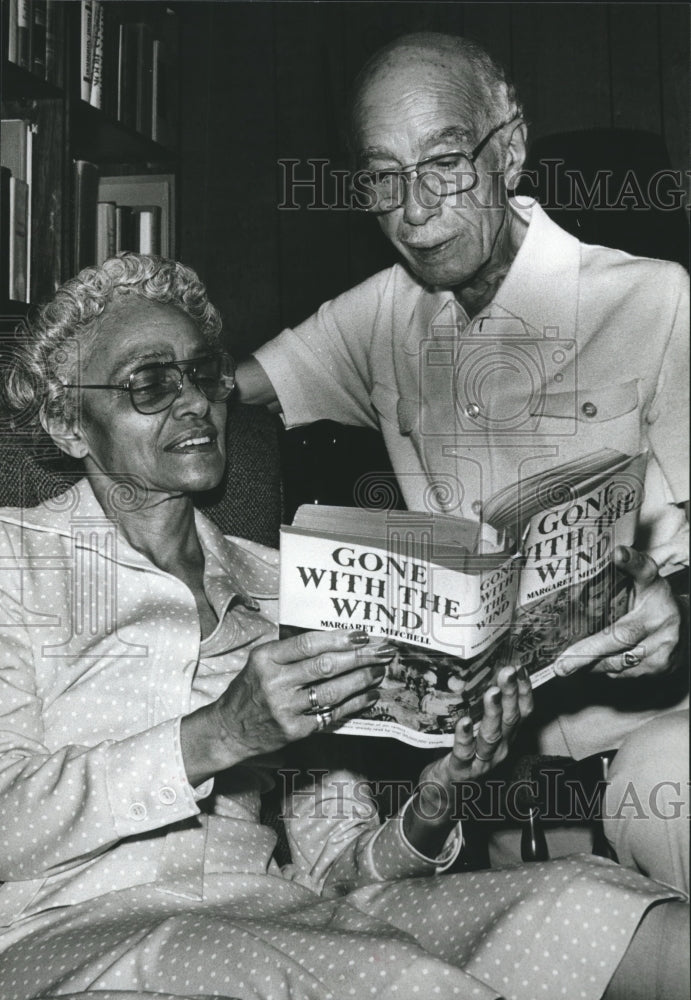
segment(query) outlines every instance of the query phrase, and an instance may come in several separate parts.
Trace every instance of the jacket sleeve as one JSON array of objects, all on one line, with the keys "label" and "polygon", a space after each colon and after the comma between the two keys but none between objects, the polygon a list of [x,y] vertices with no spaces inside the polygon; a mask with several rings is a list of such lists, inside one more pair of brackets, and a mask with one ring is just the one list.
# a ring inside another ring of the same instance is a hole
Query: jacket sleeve
[{"label": "jacket sleeve", "polygon": [[405,811],[413,806],[413,800],[409,799],[397,815],[381,824],[370,784],[364,779],[344,770],[312,772],[313,784],[293,790],[286,803],[284,818],[293,861],[290,874],[293,879],[326,896],[342,895],[362,885],[442,872],[455,861],[463,845],[460,824],[453,829],[438,857],[428,858],[415,849],[406,839],[403,829]]},{"label": "jacket sleeve", "polygon": [[257,350],[255,356],[271,381],[279,401],[286,426],[291,427],[325,419],[358,426],[377,427],[376,419],[370,402],[371,384],[371,349],[380,314],[386,310],[394,278],[391,269],[378,274],[320,307],[314,315],[293,329],[287,329]]},{"label": "jacket sleeve", "polygon": [[4,569],[0,574],[0,821],[3,845],[0,854],[0,880],[30,879],[69,869],[104,851],[121,839],[163,827],[199,812],[194,791],[186,779],[179,738],[180,718],[175,718],[122,740],[106,740],[94,746],[68,745],[53,750],[45,745],[44,719],[45,705],[37,689],[30,631],[21,602],[20,574]]},{"label": "jacket sleeve", "polygon": [[689,391],[689,275],[680,265],[666,264],[665,277],[666,300],[670,306],[670,321],[667,327],[668,334],[661,356],[654,397],[646,415],[649,440],[654,454],[670,486],[675,504],[689,500]]}]

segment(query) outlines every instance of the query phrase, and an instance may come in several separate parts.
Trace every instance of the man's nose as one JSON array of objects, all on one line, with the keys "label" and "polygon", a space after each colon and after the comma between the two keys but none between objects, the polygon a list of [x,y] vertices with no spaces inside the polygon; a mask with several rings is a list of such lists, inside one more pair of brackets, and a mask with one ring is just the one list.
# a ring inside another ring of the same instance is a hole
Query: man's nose
[{"label": "man's nose", "polygon": [[403,218],[406,223],[416,226],[424,225],[430,219],[439,213],[441,205],[441,198],[429,190],[416,173],[408,176],[403,204],[404,212]]}]

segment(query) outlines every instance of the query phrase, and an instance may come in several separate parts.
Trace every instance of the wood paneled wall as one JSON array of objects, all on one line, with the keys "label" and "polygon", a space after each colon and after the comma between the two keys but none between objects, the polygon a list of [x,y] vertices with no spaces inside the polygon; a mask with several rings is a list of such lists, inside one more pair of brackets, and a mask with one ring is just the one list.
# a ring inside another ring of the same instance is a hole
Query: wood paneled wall
[{"label": "wood paneled wall", "polygon": [[240,357],[288,325],[299,322],[325,301],[391,262],[393,258],[374,221],[363,214],[336,210],[279,210],[281,179],[280,158],[321,158],[343,165],[340,126],[349,83],[366,58],[385,42],[407,31],[426,29],[456,32],[476,38],[508,66],[522,97],[533,136],[589,127],[618,127],[650,130],[664,136],[675,169],[688,169],[688,112],[689,8],[687,4],[565,4],[202,2],[181,4],[183,20],[182,77],[181,258],[198,270],[223,314],[233,351]]}]

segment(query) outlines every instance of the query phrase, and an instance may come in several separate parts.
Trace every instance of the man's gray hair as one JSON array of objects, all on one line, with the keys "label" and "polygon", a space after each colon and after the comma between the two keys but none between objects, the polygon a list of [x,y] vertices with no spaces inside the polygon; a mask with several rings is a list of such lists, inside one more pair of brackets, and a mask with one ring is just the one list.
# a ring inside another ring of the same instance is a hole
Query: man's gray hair
[{"label": "man's gray hair", "polygon": [[470,67],[477,83],[477,100],[474,107],[468,108],[478,137],[499,123],[522,115],[523,110],[514,86],[504,68],[478,43],[466,37],[434,32],[419,32],[401,36],[376,52],[361,69],[353,84],[347,117],[347,141],[350,151],[354,153],[354,143],[357,119],[363,93],[378,72],[399,50],[414,49],[425,50],[449,56]]}]

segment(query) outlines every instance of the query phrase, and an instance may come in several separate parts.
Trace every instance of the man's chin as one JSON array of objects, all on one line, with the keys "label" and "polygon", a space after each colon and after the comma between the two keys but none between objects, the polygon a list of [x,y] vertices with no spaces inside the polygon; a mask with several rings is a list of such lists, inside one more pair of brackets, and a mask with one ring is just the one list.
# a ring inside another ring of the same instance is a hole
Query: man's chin
[{"label": "man's chin", "polygon": [[420,265],[419,263],[408,260],[408,266],[415,276],[423,283],[427,285],[450,290],[464,285],[472,276],[465,268],[445,266]]}]

